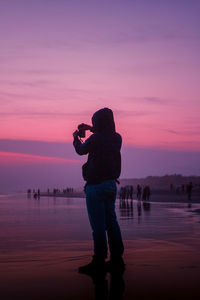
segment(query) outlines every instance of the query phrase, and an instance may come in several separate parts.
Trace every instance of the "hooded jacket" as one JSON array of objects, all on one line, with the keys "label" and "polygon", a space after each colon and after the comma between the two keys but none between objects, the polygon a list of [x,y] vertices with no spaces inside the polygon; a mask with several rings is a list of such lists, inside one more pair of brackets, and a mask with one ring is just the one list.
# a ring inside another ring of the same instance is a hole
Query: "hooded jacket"
[{"label": "hooded jacket", "polygon": [[85,181],[89,184],[98,184],[106,180],[110,180],[111,179],[116,180],[119,178],[121,171],[121,156],[120,152],[122,141],[121,135],[115,132],[115,126],[112,109],[104,108],[95,113],[92,118],[93,130],[94,133],[83,143],[78,138],[75,138],[73,144],[77,153],[80,155],[88,154],[88,159],[86,163],[82,166],[82,174]]}]

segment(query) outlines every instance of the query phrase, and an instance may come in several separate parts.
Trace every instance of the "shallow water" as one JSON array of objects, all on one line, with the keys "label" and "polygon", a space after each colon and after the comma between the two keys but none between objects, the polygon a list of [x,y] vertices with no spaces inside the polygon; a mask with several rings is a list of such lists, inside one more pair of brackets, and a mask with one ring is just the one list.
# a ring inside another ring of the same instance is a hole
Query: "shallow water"
[{"label": "shallow water", "polygon": [[[126,264],[126,270],[122,278],[112,278],[108,273],[105,280],[96,283],[88,276],[77,273],[78,267],[90,261],[92,253],[92,246],[91,231],[88,221],[84,198],[51,198],[43,197],[38,200],[27,198],[25,194],[17,195],[0,196],[0,272],[1,294],[6,299],[93,299],[109,299],[108,296],[118,299],[181,299],[191,298],[199,293],[200,275],[200,204],[193,204],[189,207],[187,203],[164,203],[160,202],[144,203],[135,200],[122,203],[117,199],[116,209],[125,245],[125,252],[124,257]],[[98,293],[103,290],[107,290],[104,295],[98,298]]]}]

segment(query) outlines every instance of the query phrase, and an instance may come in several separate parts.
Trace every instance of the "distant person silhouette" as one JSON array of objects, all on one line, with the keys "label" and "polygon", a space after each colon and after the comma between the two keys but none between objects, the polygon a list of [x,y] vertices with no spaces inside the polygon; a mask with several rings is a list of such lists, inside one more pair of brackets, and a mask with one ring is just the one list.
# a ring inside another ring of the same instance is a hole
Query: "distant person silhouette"
[{"label": "distant person silhouette", "polygon": [[126,198],[126,187],[122,187],[122,200],[125,200]]},{"label": "distant person silhouette", "polygon": [[143,189],[142,196],[142,200],[146,200],[146,194],[147,190],[146,189],[146,185]]},{"label": "distant person silhouette", "polygon": [[149,200],[151,192],[150,191],[150,187],[149,186],[145,186],[143,190],[143,200]]},{"label": "distant person silhouette", "polygon": [[133,199],[133,194],[134,190],[132,184],[130,187],[130,199]]},{"label": "distant person silhouette", "polygon": [[[115,124],[112,109],[104,108],[97,111],[92,118],[92,126],[81,124],[78,127],[79,131],[76,130],[73,134],[74,140],[73,144],[76,151],[79,155],[88,154],[88,159],[82,168],[83,177],[86,182],[85,190],[86,196],[86,202],[89,219],[93,231],[94,249],[94,253],[92,261],[87,265],[79,268],[79,273],[91,274],[97,271],[106,271],[107,268],[112,269],[112,268],[123,269],[124,265],[123,259],[122,257],[124,250],[120,229],[117,220],[115,210],[115,203],[117,191],[116,183],[121,171],[121,156],[120,151],[122,142],[122,138],[115,130]],[[85,137],[85,130],[89,130],[94,133],[83,143],[80,139],[80,137]],[[107,232],[110,254],[110,260],[106,265],[105,260],[107,257],[107,241],[106,232]]]},{"label": "distant person silhouette", "polygon": [[142,189],[140,185],[138,183],[137,188],[137,199],[140,200],[141,198]]},{"label": "distant person silhouette", "polygon": [[189,200],[191,200],[191,196],[193,187],[192,181],[191,183],[190,181],[186,188],[188,199]]}]

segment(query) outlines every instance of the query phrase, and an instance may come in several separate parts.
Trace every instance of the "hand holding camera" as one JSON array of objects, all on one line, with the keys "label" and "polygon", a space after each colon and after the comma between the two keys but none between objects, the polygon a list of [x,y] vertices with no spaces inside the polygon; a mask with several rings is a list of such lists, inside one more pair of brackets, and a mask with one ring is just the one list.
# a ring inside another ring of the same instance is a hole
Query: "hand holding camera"
[{"label": "hand holding camera", "polygon": [[78,130],[76,130],[73,134],[74,138],[78,137],[83,138],[85,138],[85,134],[86,130],[91,130],[89,131],[93,132],[93,127],[89,125],[82,123],[78,125]]},{"label": "hand holding camera", "polygon": [[78,125],[78,136],[81,138],[85,138],[85,131],[88,130],[92,131],[93,127],[92,129],[92,126],[82,123]]}]

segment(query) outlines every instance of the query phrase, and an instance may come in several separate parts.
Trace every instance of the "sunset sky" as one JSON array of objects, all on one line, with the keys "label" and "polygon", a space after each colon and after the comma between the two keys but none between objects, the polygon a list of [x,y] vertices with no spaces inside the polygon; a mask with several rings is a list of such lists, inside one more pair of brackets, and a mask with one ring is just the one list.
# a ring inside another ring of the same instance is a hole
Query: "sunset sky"
[{"label": "sunset sky", "polygon": [[114,111],[117,130],[123,137],[122,159],[123,163],[122,177],[133,177],[176,173],[200,175],[200,116],[200,58],[200,1],[196,0],[85,0],[29,0],[1,0],[0,5],[0,116],[0,165],[2,171],[0,175],[0,191],[11,184],[13,188],[22,188],[32,183],[43,186],[63,184],[67,182],[71,185],[78,186],[82,184],[80,171],[82,162],[87,158],[78,157],[74,152],[72,146],[72,133],[80,122],[90,123],[92,114],[101,107],[109,107]]}]

